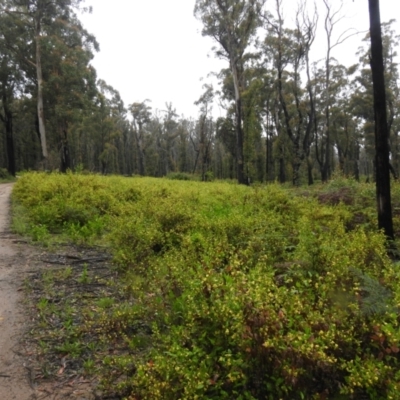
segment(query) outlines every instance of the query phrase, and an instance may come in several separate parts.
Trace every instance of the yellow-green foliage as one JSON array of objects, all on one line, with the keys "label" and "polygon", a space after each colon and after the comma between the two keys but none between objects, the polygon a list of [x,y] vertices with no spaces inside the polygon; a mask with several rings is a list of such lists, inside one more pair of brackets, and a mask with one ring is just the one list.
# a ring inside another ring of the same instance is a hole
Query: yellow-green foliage
[{"label": "yellow-green foliage", "polygon": [[[306,399],[333,398],[340,393],[349,397],[365,393],[374,399],[396,399],[400,389],[399,357],[400,337],[398,310],[400,303],[400,271],[387,256],[383,235],[374,230],[373,191],[370,186],[349,182],[346,191],[346,181],[334,182],[317,194],[288,190],[275,185],[251,188],[229,184],[154,179],[67,175],[26,174],[16,183],[13,197],[15,202],[24,207],[32,225],[41,224],[50,232],[62,232],[76,240],[92,242],[96,237],[106,239],[124,276],[119,285],[126,301],[110,302],[98,312],[105,329],[125,339],[129,350],[126,354],[107,358],[104,362],[104,383],[116,387],[130,399]],[[113,376],[126,376],[115,386]]]}]

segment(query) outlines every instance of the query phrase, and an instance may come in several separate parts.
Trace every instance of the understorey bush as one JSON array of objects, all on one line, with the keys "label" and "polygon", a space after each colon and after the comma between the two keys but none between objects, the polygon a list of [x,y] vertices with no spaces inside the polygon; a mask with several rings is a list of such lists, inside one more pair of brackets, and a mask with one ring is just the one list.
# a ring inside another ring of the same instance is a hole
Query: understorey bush
[{"label": "understorey bush", "polygon": [[[355,216],[363,203],[365,215],[371,215],[367,186],[351,182],[351,201],[321,201],[318,195],[305,197],[276,185],[249,187],[214,182],[208,183],[173,181],[145,178],[131,179],[71,175],[25,176],[17,183],[14,194],[15,200],[26,207],[33,222],[43,217],[42,223],[50,232],[55,226],[50,217],[52,212],[59,227],[69,235],[75,226],[74,234],[85,240],[84,234],[79,230],[100,219],[95,234],[108,244],[121,274],[118,283],[119,301],[112,301],[101,316],[105,332],[111,332],[127,344],[124,354],[111,354],[98,364],[104,391],[116,391],[129,400],[156,399],[326,399],[344,398],[397,399],[400,388],[400,331],[399,327],[400,277],[399,266],[387,256],[383,234],[374,228],[373,217],[358,225]],[[344,179],[324,190],[335,192],[345,185]],[[36,188],[35,193],[28,193],[33,184]],[[70,222],[64,220],[67,208]]]}]

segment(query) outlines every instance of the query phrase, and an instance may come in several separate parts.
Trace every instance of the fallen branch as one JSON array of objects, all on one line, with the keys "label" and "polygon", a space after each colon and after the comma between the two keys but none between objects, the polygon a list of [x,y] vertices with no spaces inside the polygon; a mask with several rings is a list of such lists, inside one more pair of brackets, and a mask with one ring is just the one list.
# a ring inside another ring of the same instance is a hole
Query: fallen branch
[{"label": "fallen branch", "polygon": [[71,262],[72,264],[87,263],[100,262],[109,261],[110,259],[110,257],[99,257],[95,258],[89,258],[76,260]]}]

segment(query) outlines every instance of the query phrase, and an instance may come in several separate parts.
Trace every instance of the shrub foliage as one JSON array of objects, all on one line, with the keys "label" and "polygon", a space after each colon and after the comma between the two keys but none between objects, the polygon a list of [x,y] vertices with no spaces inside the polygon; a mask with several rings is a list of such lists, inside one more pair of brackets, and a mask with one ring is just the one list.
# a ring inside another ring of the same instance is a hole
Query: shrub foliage
[{"label": "shrub foliage", "polygon": [[111,332],[126,344],[124,352],[97,361],[105,388],[112,388],[130,399],[291,399],[360,398],[361,394],[374,399],[396,399],[400,390],[399,333],[400,275],[398,265],[387,258],[383,234],[374,230],[373,191],[369,185],[346,181],[332,183],[317,193],[284,189],[277,185],[246,187],[229,184],[143,178],[128,178],[34,173],[25,175],[16,183],[13,195],[14,204],[23,209],[32,233],[39,226],[50,234],[57,234],[80,243],[106,242],[122,275],[118,284],[124,299],[100,308],[93,323],[106,334]]}]

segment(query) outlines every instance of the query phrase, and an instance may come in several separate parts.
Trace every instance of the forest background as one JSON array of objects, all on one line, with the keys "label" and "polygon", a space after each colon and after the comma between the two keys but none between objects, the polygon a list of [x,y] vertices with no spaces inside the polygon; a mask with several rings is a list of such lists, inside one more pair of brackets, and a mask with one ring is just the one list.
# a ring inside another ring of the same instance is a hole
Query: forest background
[{"label": "forest background", "polygon": [[[125,105],[119,92],[98,76],[92,59],[100,47],[95,37],[84,28],[81,21],[92,18],[82,1],[57,1],[49,4],[39,1],[3,0],[2,5],[0,36],[1,62],[0,165],[14,175],[16,171],[42,168],[62,171],[79,169],[108,174],[163,176],[173,173],[196,173],[203,179],[236,179],[238,175],[238,155],[242,160],[242,180],[247,182],[290,181],[295,185],[328,179],[335,169],[356,177],[373,175],[374,129],[368,35],[347,28],[346,3],[319,1],[316,7],[299,1],[296,11],[290,1],[255,2],[263,6],[246,33],[240,25],[234,34],[239,38],[236,59],[241,106],[240,125],[237,118],[237,99],[229,55],[214,39],[214,52],[222,68],[211,76],[197,97],[198,117],[184,116],[176,110],[174,104],[167,102],[163,110],[151,108],[152,102],[146,98]],[[398,156],[398,116],[399,99],[397,54],[398,36],[395,29],[395,21],[391,20],[383,24],[392,170],[397,177],[400,167]],[[348,66],[338,56],[348,39],[355,43],[354,54],[342,58],[359,59],[358,63]],[[205,36],[210,36],[201,6],[207,3],[198,1],[196,15]],[[176,60],[161,51],[159,69],[161,76],[164,64],[174,64]],[[242,145],[237,147],[237,125],[242,127]],[[211,111],[219,108],[219,118]],[[151,76],[146,84],[152,86]],[[367,16],[367,5],[363,12]]]}]

